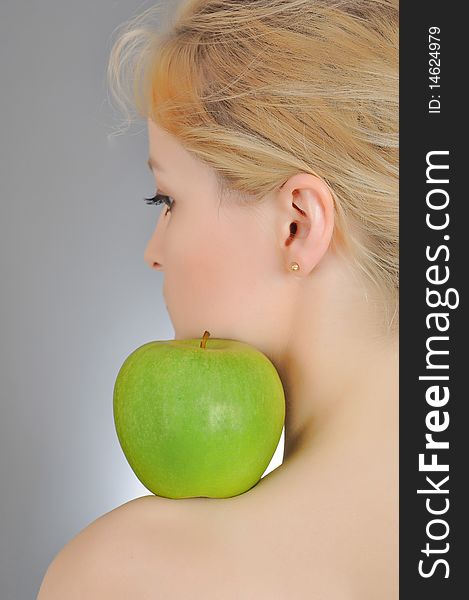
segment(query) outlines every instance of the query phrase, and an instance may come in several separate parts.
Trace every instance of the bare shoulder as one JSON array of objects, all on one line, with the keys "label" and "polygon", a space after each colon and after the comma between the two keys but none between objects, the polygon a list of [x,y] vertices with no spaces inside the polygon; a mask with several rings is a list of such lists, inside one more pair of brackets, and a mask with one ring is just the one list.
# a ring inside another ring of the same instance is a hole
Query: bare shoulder
[{"label": "bare shoulder", "polygon": [[[162,540],[167,531],[175,526],[176,511],[171,509],[169,500],[152,496],[146,496],[130,501],[99,517],[68,542],[56,555],[45,574],[36,600],[53,600],[112,599],[134,597],[129,591],[136,592],[132,587],[135,583],[141,582],[146,570],[151,568],[153,575],[163,563],[165,545]],[[150,520],[149,501],[153,507]]]},{"label": "bare shoulder", "polygon": [[248,497],[224,500],[198,498],[172,500],[150,495],[133,500],[100,517],[77,535],[57,555],[47,571],[37,600],[95,600],[138,598],[144,600],[181,600],[189,597],[193,600],[240,600],[284,600],[291,597],[301,599],[355,600],[349,586],[340,576],[340,567],[324,550],[319,526],[308,527],[308,517],[297,529],[298,512],[289,523],[280,517],[276,508]]},{"label": "bare shoulder", "polygon": [[[37,600],[95,600],[139,598],[147,600],[185,598],[190,591],[190,598],[210,600],[210,588],[217,585],[225,585],[233,573],[232,565],[225,558],[229,540],[226,531],[232,527],[223,528],[218,508],[223,500],[200,498],[174,500],[150,495],[135,499],[99,517],[68,542],[53,559],[44,576],[38,595]],[[231,596],[227,593],[224,597],[228,600]]]}]

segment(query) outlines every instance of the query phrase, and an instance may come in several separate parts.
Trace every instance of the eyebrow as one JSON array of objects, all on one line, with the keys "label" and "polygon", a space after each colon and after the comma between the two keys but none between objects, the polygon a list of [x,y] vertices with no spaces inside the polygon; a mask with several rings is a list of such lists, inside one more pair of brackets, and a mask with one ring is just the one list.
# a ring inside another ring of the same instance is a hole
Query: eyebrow
[{"label": "eyebrow", "polygon": [[164,170],[155,160],[150,157],[149,156],[147,163],[149,167],[149,168],[152,172],[153,170],[154,169],[161,171],[165,171]]}]

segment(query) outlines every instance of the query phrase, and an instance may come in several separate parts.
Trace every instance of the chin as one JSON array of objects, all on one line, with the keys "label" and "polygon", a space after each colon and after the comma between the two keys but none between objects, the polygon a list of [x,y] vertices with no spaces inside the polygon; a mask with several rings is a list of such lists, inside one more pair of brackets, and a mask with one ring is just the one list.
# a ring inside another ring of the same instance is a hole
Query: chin
[{"label": "chin", "polygon": [[193,327],[185,329],[179,329],[173,326],[174,332],[174,340],[191,339],[202,339],[205,330],[209,331],[212,337],[217,337],[212,334],[212,330],[210,327],[200,328],[197,329]]},{"label": "chin", "polygon": [[185,333],[180,331],[175,331],[175,335],[174,339],[176,340],[191,339],[197,339],[203,335],[202,331],[199,336],[198,332],[197,334],[193,334],[189,332]]},{"label": "chin", "polygon": [[[174,333],[174,339],[177,340],[195,338],[199,337],[198,336],[198,334],[194,336],[191,332],[183,328],[178,328],[174,326],[173,325]],[[203,336],[203,332],[199,335]]]}]

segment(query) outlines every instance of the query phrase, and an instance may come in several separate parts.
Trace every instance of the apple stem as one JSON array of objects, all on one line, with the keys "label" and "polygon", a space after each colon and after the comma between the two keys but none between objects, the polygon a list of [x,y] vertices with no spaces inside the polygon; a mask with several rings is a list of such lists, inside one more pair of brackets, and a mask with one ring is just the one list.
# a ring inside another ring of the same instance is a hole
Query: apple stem
[{"label": "apple stem", "polygon": [[210,335],[211,334],[207,331],[205,331],[203,335],[203,336],[202,340],[200,344],[200,348],[201,348],[205,349],[207,340]]}]

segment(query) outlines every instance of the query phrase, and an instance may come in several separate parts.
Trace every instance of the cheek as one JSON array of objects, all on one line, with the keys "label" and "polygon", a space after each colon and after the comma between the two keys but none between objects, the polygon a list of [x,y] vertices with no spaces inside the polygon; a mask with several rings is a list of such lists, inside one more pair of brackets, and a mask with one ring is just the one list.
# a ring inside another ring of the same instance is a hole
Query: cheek
[{"label": "cheek", "polygon": [[196,337],[203,334],[203,328],[213,327],[215,314],[221,310],[224,282],[229,281],[228,265],[229,253],[221,246],[223,241],[218,236],[214,236],[209,229],[189,227],[185,229],[179,228],[177,232],[171,231],[166,240],[164,251],[165,261],[163,290],[169,314],[176,332],[176,337]]},{"label": "cheek", "polygon": [[260,241],[258,229],[251,223],[234,223],[232,219],[229,223],[218,222],[195,227],[189,223],[184,229],[179,225],[177,235],[174,228],[166,240],[164,252],[165,260],[164,293],[168,310],[177,339],[201,336],[207,328],[217,336],[237,338],[244,326],[249,327],[265,318],[265,308],[271,299],[272,289],[267,276],[271,269],[272,255],[271,246]]}]

